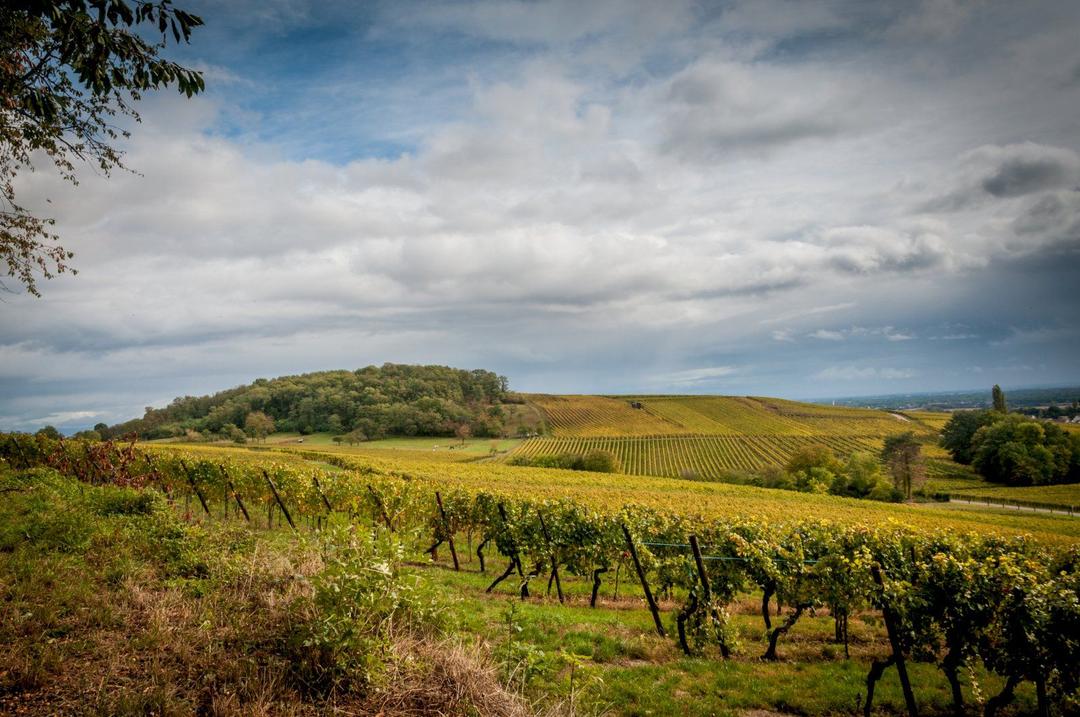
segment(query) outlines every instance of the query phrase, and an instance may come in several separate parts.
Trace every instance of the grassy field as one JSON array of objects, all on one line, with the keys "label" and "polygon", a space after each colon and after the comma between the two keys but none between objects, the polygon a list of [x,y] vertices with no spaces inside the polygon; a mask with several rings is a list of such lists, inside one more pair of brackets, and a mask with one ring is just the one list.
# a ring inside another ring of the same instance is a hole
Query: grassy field
[{"label": "grassy field", "polygon": [[[350,455],[367,455],[391,457],[406,453],[435,460],[470,461],[510,452],[523,443],[522,439],[510,438],[489,439],[471,438],[463,442],[459,439],[447,437],[397,437],[367,441],[352,445],[333,441],[334,435],[329,433],[316,433],[305,435],[281,432],[272,434],[263,441],[245,444],[256,449],[265,448],[277,448],[310,449]],[[219,443],[197,444],[180,443],[186,445],[224,446],[228,444]]]},{"label": "grassy field", "polygon": [[1080,484],[1017,487],[999,486],[984,483],[977,485],[962,487],[952,492],[958,497],[980,497],[1028,503],[1041,503],[1055,505],[1080,507]]}]

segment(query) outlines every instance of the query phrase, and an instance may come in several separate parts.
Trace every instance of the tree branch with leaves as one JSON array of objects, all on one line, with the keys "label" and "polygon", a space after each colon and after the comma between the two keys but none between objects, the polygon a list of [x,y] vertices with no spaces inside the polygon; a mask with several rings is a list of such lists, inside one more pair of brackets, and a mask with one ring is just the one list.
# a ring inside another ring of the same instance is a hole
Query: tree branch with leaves
[{"label": "tree branch with leaves", "polygon": [[171,1],[149,2],[141,0],[16,0],[0,6],[0,259],[11,276],[34,296],[39,296],[38,275],[48,279],[74,268],[69,264],[74,254],[61,246],[53,230],[54,218],[37,216],[16,199],[16,179],[24,172],[34,172],[46,157],[63,179],[77,186],[76,163],[90,163],[107,176],[115,168],[125,169],[122,152],[115,144],[131,135],[118,121],[124,118],[141,121],[135,106],[144,92],[174,86],[188,98],[206,89],[201,73],[160,57],[169,43],[188,43],[193,29],[203,24],[202,18],[173,7]]}]

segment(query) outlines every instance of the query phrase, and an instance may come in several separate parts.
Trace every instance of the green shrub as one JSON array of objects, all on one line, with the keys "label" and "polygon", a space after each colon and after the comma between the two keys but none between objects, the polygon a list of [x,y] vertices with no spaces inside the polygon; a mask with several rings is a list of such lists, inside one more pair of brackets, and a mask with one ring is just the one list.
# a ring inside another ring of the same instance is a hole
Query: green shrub
[{"label": "green shrub", "polygon": [[312,594],[294,641],[297,652],[295,664],[302,682],[318,693],[327,694],[343,689],[362,690],[379,680],[388,656],[392,637],[433,632],[441,627],[445,610],[434,594],[416,578],[403,575],[399,569],[405,555],[403,546],[389,537],[373,538],[369,532],[344,525],[320,534],[320,549],[324,566],[311,580]]}]

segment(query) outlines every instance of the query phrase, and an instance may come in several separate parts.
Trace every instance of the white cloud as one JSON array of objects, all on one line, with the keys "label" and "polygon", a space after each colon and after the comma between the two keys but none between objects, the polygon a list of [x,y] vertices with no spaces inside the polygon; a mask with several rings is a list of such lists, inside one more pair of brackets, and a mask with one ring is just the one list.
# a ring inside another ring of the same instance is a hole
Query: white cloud
[{"label": "white cloud", "polygon": [[690,384],[705,383],[734,374],[738,369],[732,366],[711,366],[692,369],[666,374],[657,378],[657,382],[672,384]]},{"label": "white cloud", "polygon": [[902,380],[916,377],[917,373],[911,369],[881,368],[852,365],[841,365],[828,367],[816,373],[816,379],[825,380],[854,381],[858,380],[879,379],[887,381]]}]

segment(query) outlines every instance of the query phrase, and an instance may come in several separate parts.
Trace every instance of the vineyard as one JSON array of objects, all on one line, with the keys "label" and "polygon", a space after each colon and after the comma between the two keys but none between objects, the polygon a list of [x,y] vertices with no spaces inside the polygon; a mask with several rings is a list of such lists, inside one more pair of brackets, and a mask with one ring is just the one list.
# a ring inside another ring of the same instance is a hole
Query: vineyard
[{"label": "vineyard", "polygon": [[[740,494],[761,501],[772,497],[745,490],[717,491],[712,497],[731,500],[726,515],[703,499],[711,492],[684,489],[650,501],[634,501],[635,485],[619,496],[612,477],[588,476],[578,491],[558,489],[557,471],[514,471],[500,483],[497,470],[465,464],[391,464],[327,455],[245,453],[76,443],[7,436],[0,445],[0,457],[15,470],[45,465],[86,482],[156,488],[186,511],[261,525],[313,530],[335,516],[402,536],[419,552],[448,548],[458,571],[462,539],[475,546],[481,573],[486,562],[507,561],[487,591],[509,580],[526,600],[546,580],[564,600],[561,576],[591,585],[591,605],[609,572],[617,567],[636,578],[658,636],[674,635],[684,653],[728,659],[738,650],[760,650],[767,662],[782,657],[785,637],[802,617],[826,609],[834,622],[837,641],[848,648],[848,619],[869,610],[882,614],[892,649],[872,660],[867,678],[866,714],[870,714],[875,686],[889,667],[898,670],[910,715],[918,712],[905,664],[920,660],[935,663],[952,686],[955,709],[963,710],[962,674],[977,665],[1004,680],[985,704],[988,715],[1010,702],[1021,682],[1034,683],[1041,711],[1072,708],[1080,674],[1080,560],[1074,536],[1044,534],[1041,540],[1005,536],[1019,532],[999,523],[1000,537],[942,531],[956,517],[891,509],[913,521],[883,521],[885,507],[850,506],[848,501],[800,496],[757,507],[763,520],[738,507]],[[738,645],[731,632],[730,605],[749,590],[761,596],[762,647]],[[670,620],[661,615],[659,595],[677,608]],[[789,608],[782,618],[770,618],[773,600]],[[1068,521],[1043,521],[1042,525],[1068,526]],[[1051,549],[1053,542],[1064,542],[1069,548]]]},{"label": "vineyard", "polygon": [[543,411],[554,438],[689,435],[818,436],[879,437],[902,430],[929,432],[935,429],[901,415],[872,410],[802,403],[770,398],[710,396],[562,396],[530,395],[529,400]]},{"label": "vineyard", "polygon": [[825,445],[839,455],[846,455],[856,451],[875,451],[880,449],[880,440],[849,436],[763,435],[702,435],[694,436],[579,437],[575,438],[532,438],[514,451],[512,455],[531,457],[568,453],[584,454],[594,450],[609,451],[618,457],[625,472],[634,475],[675,477],[716,478],[731,470],[754,470],[770,465],[783,465],[800,448],[816,445]]},{"label": "vineyard", "polygon": [[729,471],[749,471],[783,464],[801,448],[823,444],[841,457],[857,451],[880,451],[883,436],[911,430],[929,442],[938,431],[938,414],[908,416],[873,410],[802,403],[769,398],[701,396],[533,396],[528,398],[544,413],[551,435],[528,439],[503,460],[586,453],[596,450],[608,451],[617,456],[627,474],[714,479]]}]

